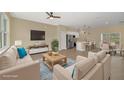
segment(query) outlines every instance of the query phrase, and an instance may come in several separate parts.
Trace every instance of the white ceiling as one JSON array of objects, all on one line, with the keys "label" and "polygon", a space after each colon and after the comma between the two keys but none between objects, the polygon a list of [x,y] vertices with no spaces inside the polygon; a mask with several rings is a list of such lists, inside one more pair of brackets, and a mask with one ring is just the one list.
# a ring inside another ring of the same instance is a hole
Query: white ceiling
[{"label": "white ceiling", "polygon": [[85,24],[86,26],[84,27],[88,27],[89,26],[93,28],[96,27],[100,26],[113,25],[117,24],[124,23],[124,12],[55,12],[54,15],[61,16],[61,19],[55,19],[51,20],[49,19],[45,19],[49,16],[44,12],[12,12],[11,15],[18,18],[29,20],[37,22],[45,23],[49,24],[58,25],[64,25],[76,28],[83,28]]}]

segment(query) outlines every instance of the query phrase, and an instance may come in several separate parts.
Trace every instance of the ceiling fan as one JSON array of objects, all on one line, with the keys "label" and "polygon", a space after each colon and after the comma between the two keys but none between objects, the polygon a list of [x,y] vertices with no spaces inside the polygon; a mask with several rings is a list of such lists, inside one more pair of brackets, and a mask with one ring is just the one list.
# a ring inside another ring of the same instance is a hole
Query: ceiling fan
[{"label": "ceiling fan", "polygon": [[46,12],[46,14],[50,17],[47,17],[47,19],[51,19],[58,18],[62,18],[59,16],[55,16],[54,17],[53,12]]}]

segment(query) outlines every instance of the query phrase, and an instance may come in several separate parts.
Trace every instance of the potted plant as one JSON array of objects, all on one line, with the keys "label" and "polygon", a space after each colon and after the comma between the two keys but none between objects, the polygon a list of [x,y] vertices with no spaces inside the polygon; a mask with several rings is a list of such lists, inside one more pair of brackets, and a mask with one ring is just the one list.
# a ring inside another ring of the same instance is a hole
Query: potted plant
[{"label": "potted plant", "polygon": [[54,54],[58,54],[59,46],[59,41],[56,39],[51,42],[51,47]]}]

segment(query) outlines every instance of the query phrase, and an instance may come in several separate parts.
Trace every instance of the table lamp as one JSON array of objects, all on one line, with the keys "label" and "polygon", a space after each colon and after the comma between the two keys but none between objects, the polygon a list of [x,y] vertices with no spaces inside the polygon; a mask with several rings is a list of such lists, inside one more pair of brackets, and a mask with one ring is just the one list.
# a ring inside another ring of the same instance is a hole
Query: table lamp
[{"label": "table lamp", "polygon": [[16,40],[15,42],[15,46],[19,47],[20,46],[22,45],[22,41],[20,40]]}]

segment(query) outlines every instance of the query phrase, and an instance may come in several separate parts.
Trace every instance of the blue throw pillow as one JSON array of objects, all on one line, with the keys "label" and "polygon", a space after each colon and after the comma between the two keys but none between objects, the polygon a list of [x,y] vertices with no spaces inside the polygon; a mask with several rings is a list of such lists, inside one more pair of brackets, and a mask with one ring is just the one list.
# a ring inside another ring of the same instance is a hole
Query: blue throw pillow
[{"label": "blue throw pillow", "polygon": [[26,48],[17,48],[18,54],[19,54],[19,58],[24,58],[27,54],[27,53],[25,49]]}]

